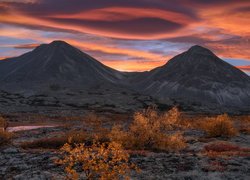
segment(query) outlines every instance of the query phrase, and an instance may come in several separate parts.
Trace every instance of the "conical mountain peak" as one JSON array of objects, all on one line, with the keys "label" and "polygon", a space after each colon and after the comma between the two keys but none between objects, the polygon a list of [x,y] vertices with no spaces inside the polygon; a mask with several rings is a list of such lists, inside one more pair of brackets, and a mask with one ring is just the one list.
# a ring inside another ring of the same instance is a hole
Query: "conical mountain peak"
[{"label": "conical mountain peak", "polygon": [[195,45],[190,48],[189,49],[187,52],[187,53],[194,54],[210,55],[211,55],[215,56],[213,52],[206,48],[198,45]]},{"label": "conical mountain peak", "polygon": [[75,47],[63,41],[57,41],[52,42],[48,44],[43,44],[39,46],[32,51],[15,58],[0,67],[0,81],[17,82],[29,82],[26,84],[31,84],[30,82],[40,82],[47,83],[53,81],[59,82],[68,81],[74,83],[96,84],[100,82],[112,83],[116,81],[120,73],[102,64],[87,54],[81,51]]},{"label": "conical mountain peak", "polygon": [[56,47],[65,46],[71,46],[71,45],[64,41],[60,40],[57,40],[53,41],[49,44],[47,45]]},{"label": "conical mountain peak", "polygon": [[[35,48],[34,51],[34,52],[39,53],[39,52],[45,54],[51,54],[51,50],[52,51],[63,49],[64,53],[66,52],[64,51],[68,51],[73,49],[77,51],[77,49],[66,42],[64,41],[59,40],[55,40],[48,44],[42,44]],[[60,53],[62,53],[61,51]]]}]

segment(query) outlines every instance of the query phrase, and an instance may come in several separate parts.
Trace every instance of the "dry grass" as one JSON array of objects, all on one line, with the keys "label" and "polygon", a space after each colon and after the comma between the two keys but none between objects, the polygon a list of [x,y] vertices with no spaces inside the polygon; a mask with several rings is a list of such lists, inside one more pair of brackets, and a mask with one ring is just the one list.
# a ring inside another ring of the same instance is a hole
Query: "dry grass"
[{"label": "dry grass", "polygon": [[250,156],[250,148],[243,148],[239,146],[228,142],[220,141],[219,142],[215,142],[204,146],[204,150],[203,150],[206,155],[210,157],[222,157],[239,156]]},{"label": "dry grass", "polygon": [[237,131],[235,127],[234,126],[233,122],[230,117],[226,114],[222,114],[224,115],[219,115],[216,117],[205,118],[204,120],[201,119],[202,122],[199,123],[199,128],[200,128],[205,131],[208,137],[232,137],[236,135],[237,135]]},{"label": "dry grass", "polygon": [[29,142],[23,142],[20,146],[25,149],[29,148],[34,149],[58,149],[60,148],[70,140],[74,143],[82,143],[88,141],[89,141],[88,136],[86,133],[80,132],[70,132],[66,134],[61,136],[62,137],[57,137],[45,138],[36,140]]},{"label": "dry grass", "polygon": [[180,132],[174,133],[167,133],[170,131],[177,129],[181,127],[179,122],[180,114],[177,108],[174,108],[168,112],[163,114],[159,114],[155,109],[149,108],[141,112],[136,112],[134,115],[134,119],[132,123],[126,132],[121,126],[114,126],[111,131],[109,135],[110,140],[122,144],[126,149],[141,150],[156,150],[173,151],[177,151],[182,149],[186,147],[186,144],[184,138]]}]

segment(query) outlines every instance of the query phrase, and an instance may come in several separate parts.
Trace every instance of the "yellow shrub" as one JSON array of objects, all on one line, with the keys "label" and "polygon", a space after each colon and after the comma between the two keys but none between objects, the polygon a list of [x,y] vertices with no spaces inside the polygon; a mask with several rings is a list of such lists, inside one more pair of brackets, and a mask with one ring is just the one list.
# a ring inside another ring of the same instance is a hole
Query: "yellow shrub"
[{"label": "yellow shrub", "polygon": [[[179,133],[174,134],[170,135],[165,131],[176,129],[176,125],[174,123],[178,124],[177,121],[179,121],[179,114],[177,109],[175,108],[166,113],[162,115],[158,114],[158,112],[154,109],[150,108],[140,112],[136,112],[134,115],[134,120],[130,126],[129,125],[128,131],[124,131],[121,126],[114,126],[111,131],[110,136],[109,134],[111,140],[122,144],[125,148],[130,149],[151,149],[172,151],[177,150],[183,149],[185,146],[185,142],[183,136]],[[178,141],[173,137],[179,137]]]},{"label": "yellow shrub", "polygon": [[122,126],[120,125],[114,125],[111,130],[108,136],[111,142],[114,141],[112,142],[116,142],[120,144],[124,147],[129,147],[130,143],[129,136],[128,132],[124,131],[123,130]]},{"label": "yellow shrub", "polygon": [[209,118],[206,120],[201,124],[201,128],[206,132],[209,137],[221,137],[219,136],[226,137],[231,137],[236,135],[237,134],[237,130],[235,129],[232,121],[228,115],[226,114],[222,115],[220,115],[216,117],[210,118]]},{"label": "yellow shrub", "polygon": [[185,142],[185,140],[182,134],[183,133],[178,132],[171,135],[163,135],[158,137],[160,138],[157,142],[159,143],[157,144],[156,145],[157,149],[162,150],[164,150],[170,152],[178,151],[183,149],[187,146]]},{"label": "yellow shrub", "polygon": [[120,179],[123,175],[123,177],[128,178],[129,172],[133,169],[137,169],[134,164],[129,163],[129,154],[125,152],[122,148],[122,146],[117,143],[112,142],[108,144],[106,143],[101,144],[94,142],[91,147],[84,144],[76,144],[73,146],[69,144],[65,144],[61,149],[62,155],[63,153],[63,158],[57,161],[56,163],[60,164],[65,166],[65,170],[68,175],[68,179],[79,179],[79,172],[75,169],[80,169],[77,167],[81,166],[80,170],[81,169],[84,173],[88,179]]}]

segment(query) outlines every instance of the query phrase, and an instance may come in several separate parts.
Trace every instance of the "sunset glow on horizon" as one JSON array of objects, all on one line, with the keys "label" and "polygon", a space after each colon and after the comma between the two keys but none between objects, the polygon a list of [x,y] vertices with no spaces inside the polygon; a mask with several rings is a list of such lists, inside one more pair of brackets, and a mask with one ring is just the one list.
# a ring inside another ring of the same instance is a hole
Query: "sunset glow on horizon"
[{"label": "sunset glow on horizon", "polygon": [[62,40],[67,42],[80,49],[106,65],[122,71],[146,71],[165,64],[169,59],[178,54],[197,44],[205,47],[213,51],[216,55],[250,75],[250,30],[249,26],[250,18],[250,1],[246,0],[241,0],[237,1],[231,0],[213,0],[209,1],[201,0],[178,0],[174,2],[165,0],[156,0],[152,1],[146,0],[71,0],[0,0],[0,60],[10,57],[17,56],[29,51],[40,44],[49,43],[54,40]]}]

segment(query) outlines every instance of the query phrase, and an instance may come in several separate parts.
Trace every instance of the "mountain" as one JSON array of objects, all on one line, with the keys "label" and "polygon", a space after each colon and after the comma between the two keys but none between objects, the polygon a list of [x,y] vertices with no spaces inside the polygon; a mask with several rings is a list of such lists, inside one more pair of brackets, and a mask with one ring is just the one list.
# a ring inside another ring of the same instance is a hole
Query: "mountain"
[{"label": "mountain", "polygon": [[196,106],[201,109],[207,108],[213,110],[223,109],[223,111],[230,109],[236,110],[237,109],[250,109],[250,77],[238,69],[220,59],[208,49],[196,45],[192,47],[187,51],[174,57],[162,66],[141,74],[137,74],[136,78],[132,79],[131,82],[137,90],[143,93],[149,94],[163,102],[172,101],[177,104],[183,104],[186,106]]},{"label": "mountain", "polygon": [[85,88],[102,84],[115,84],[123,77],[123,73],[117,71],[102,64],[90,56],[82,52],[76,48],[62,41],[54,41],[49,44],[43,44],[39,46],[32,51],[22,55],[18,57],[8,59],[0,61],[0,79],[1,87],[10,88],[39,88],[51,85],[70,86]]},{"label": "mountain", "polygon": [[3,107],[5,109],[8,104],[17,105],[27,104],[32,105],[68,107],[101,107],[131,109],[138,107],[145,107],[150,104],[155,103],[169,107],[175,105],[179,106],[185,110],[204,112],[250,112],[250,77],[238,69],[225,62],[219,58],[209,50],[200,46],[193,46],[187,51],[174,57],[164,65],[147,72],[136,72],[126,73],[115,70],[104,65],[90,56],[63,41],[53,41],[52,43],[40,45],[32,51],[18,57],[7,59],[0,61],[0,90],[5,90],[0,95],[0,102],[6,102]]}]

